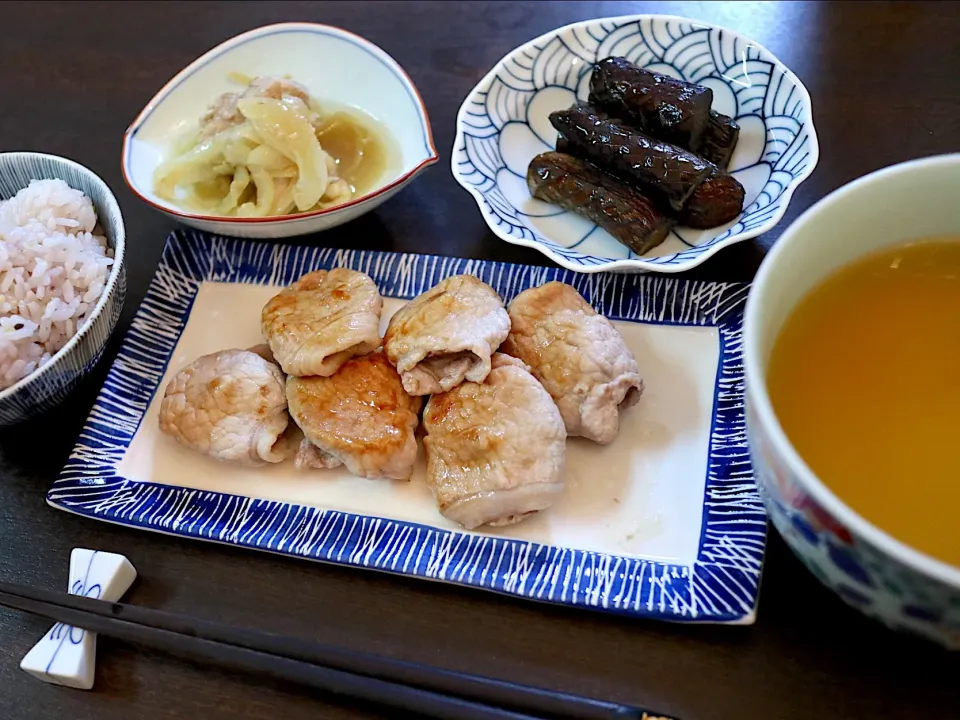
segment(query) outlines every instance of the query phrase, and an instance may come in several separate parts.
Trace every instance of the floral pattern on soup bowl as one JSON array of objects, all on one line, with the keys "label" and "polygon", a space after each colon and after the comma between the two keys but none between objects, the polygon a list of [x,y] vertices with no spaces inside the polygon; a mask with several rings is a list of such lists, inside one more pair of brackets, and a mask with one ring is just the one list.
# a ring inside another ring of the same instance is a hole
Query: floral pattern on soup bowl
[{"label": "floral pattern on soup bowl", "polygon": [[[809,95],[799,79],[764,48],[730,30],[671,16],[640,15],[585,21],[552,31],[512,51],[470,92],[459,112],[451,169],[457,181],[473,195],[492,232],[509,243],[536,248],[563,267],[582,272],[618,270],[678,272],[697,266],[724,246],[760,235],[773,227],[784,214],[794,190],[815,169],[819,154]],[[531,198],[524,179],[531,158],[555,147],[556,134],[547,115],[586,98],[593,62],[612,55],[623,56],[645,68],[707,86],[714,92],[713,109],[735,118],[742,130],[729,169],[746,190],[745,209],[732,223],[706,230],[677,227],[663,243],[640,258],[586,219]]]},{"label": "floral pattern on soup bowl", "polygon": [[[125,181],[140,199],[186,225],[216,233],[241,237],[271,239],[295,236],[326,230],[354,219],[384,203],[438,159],[425,106],[411,79],[395,60],[374,44],[341,28],[311,23],[280,23],[245,32],[208,51],[169,81],[149,102],[125,133],[121,164]],[[381,122],[391,134],[399,152],[399,160],[386,170],[374,189],[339,206],[277,217],[243,218],[195,214],[155,194],[153,187],[153,173],[169,152],[174,139],[200,118],[219,94],[238,89],[228,78],[232,72],[254,77],[264,75],[279,77],[287,75],[306,86],[314,98],[363,111]]]},{"label": "floral pattern on soup bowl", "polygon": [[[960,234],[960,218],[953,208],[960,189],[960,158],[959,154],[917,160],[881,170],[839,189],[810,208],[787,229],[761,266],[748,301],[744,331],[748,439],[759,490],[775,527],[809,570],[847,603],[891,627],[915,633],[953,649],[960,649],[960,569],[913,549],[865,519],[848,506],[819,479],[793,448],[776,418],[765,384],[766,366],[778,331],[794,306],[817,283],[841,267],[874,250],[919,238]],[[910,478],[904,478],[903,493],[911,493]],[[897,381],[910,382],[907,374]]]}]

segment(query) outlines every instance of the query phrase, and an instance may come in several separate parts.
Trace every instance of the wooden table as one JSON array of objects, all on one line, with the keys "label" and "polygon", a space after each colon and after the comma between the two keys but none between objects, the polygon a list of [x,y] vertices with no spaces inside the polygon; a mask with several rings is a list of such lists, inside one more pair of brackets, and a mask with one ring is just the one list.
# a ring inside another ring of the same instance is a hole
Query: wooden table
[{"label": "wooden table", "polygon": [[[800,76],[811,93],[822,153],[818,169],[798,191],[781,226],[764,237],[723,251],[690,275],[713,279],[749,279],[777,234],[809,204],[856,176],[910,158],[957,150],[960,86],[960,3],[558,3],[486,2],[56,3],[0,3],[0,142],[3,150],[38,150],[71,157],[93,169],[112,186],[126,215],[129,293],[120,328],[97,371],[69,401],[48,416],[0,435],[0,578],[51,588],[64,588],[70,548],[82,545],[127,554],[142,575],[129,599],[143,605],[353,646],[367,651],[659,708],[687,720],[960,717],[960,657],[886,630],[849,609],[802,568],[774,533],[771,537],[757,623],[751,627],[674,626],[512,600],[483,592],[301,561],[119,528],[53,511],[43,497],[71,448],[121,337],[149,282],[172,223],[133,198],[120,177],[119,155],[122,131],[159,87],[200,53],[239,32],[277,21],[306,20],[335,24],[367,37],[393,55],[410,72],[428,107],[442,161],[381,210],[311,241],[328,246],[387,249],[546,264],[541,254],[505,244],[489,233],[471,197],[452,180],[448,168],[456,114],[463,97],[500,57],[519,44],[560,25],[584,19],[636,12],[674,13],[734,28],[764,45]],[[206,668],[101,639],[95,692],[48,687],[18,670],[19,659],[50,625],[41,619],[1,611],[0,621],[0,718],[122,718],[378,718],[373,709],[335,706],[300,689]]]}]

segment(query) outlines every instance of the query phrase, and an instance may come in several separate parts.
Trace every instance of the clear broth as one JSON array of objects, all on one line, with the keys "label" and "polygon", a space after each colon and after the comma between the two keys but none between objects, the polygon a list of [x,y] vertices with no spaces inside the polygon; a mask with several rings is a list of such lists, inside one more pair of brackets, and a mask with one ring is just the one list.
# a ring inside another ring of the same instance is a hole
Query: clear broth
[{"label": "clear broth", "polygon": [[354,199],[375,189],[386,172],[395,166],[397,150],[390,134],[379,122],[357,110],[342,108],[325,115],[316,133],[322,148],[337,160],[339,176],[351,184]]},{"label": "clear broth", "polygon": [[767,373],[767,385],[775,413],[793,445],[818,477],[854,510],[907,545],[960,567],[960,408],[960,238],[940,238],[914,242],[877,252],[836,272],[804,298],[785,323],[775,343]]},{"label": "clear broth", "polygon": [[[338,162],[338,176],[350,183],[353,193],[351,199],[355,199],[375,189],[383,175],[400,164],[399,149],[389,130],[382,123],[371,116],[350,106],[337,104],[311,97],[311,108],[323,118],[316,132],[322,148]],[[254,78],[241,73],[233,72],[227,74],[233,82],[245,86],[250,85]],[[291,74],[285,74],[284,79],[296,80]]]}]

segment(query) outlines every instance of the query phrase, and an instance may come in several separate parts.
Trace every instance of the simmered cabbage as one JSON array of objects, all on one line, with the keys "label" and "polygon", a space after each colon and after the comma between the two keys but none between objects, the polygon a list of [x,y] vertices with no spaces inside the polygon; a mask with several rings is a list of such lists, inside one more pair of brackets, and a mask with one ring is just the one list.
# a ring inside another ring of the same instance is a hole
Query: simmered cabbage
[{"label": "simmered cabbage", "polygon": [[243,94],[228,93],[218,98],[201,121],[200,133],[193,133],[191,145],[158,167],[154,174],[155,191],[161,197],[206,214],[265,217],[306,211],[348,201],[353,188],[337,176],[337,161],[322,148],[317,136],[317,115],[303,98],[309,99],[305,89],[289,81],[258,77]]}]

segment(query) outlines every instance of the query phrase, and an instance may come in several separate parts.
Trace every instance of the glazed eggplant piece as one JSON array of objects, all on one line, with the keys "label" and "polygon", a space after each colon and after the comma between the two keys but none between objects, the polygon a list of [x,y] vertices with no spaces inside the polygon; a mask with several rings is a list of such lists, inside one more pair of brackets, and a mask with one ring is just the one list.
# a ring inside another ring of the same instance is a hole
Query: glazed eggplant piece
[{"label": "glazed eggplant piece", "polygon": [[[611,119],[609,115],[600,109],[585,102],[579,100],[569,109],[595,116],[601,120],[607,120]],[[576,155],[575,150],[563,134],[558,132],[558,136],[555,145],[556,151],[570,155]]]},{"label": "glazed eggplant piece", "polygon": [[742,185],[730,174],[716,174],[703,182],[691,196],[679,216],[679,224],[698,229],[707,229],[728,223],[737,217],[743,210],[745,191]]},{"label": "glazed eggplant piece", "polygon": [[704,132],[700,149],[700,154],[715,165],[722,171],[726,171],[739,137],[740,127],[732,118],[711,110],[708,124]]},{"label": "glazed eggplant piece", "polygon": [[629,183],[664,199],[674,211],[680,211],[689,197],[716,169],[712,163],[678,146],[649,137],[621,122],[593,112],[587,106],[577,105],[572,108],[551,113],[549,117],[551,123],[566,141],[565,147],[571,154],[589,162]]},{"label": "glazed eggplant piece", "polygon": [[557,152],[546,152],[534,158],[528,167],[527,176],[528,188],[534,198],[551,203],[578,214],[595,223],[637,254],[642,255],[663,241],[673,225],[673,221],[658,210],[653,202],[641,192],[602,172],[597,168],[575,157]]},{"label": "glazed eggplant piece", "polygon": [[608,57],[595,64],[590,80],[589,101],[615,116],[630,122],[650,135],[693,151],[700,149],[703,134],[708,124],[713,97],[712,89],[640,68],[623,57]]},{"label": "glazed eggplant piece", "polygon": [[[595,116],[601,120],[609,120],[620,121],[616,118],[611,118],[610,115],[599,108],[584,101],[579,100],[569,109]],[[558,133],[558,135],[555,146],[556,151],[568,154],[575,154],[575,151],[570,144],[562,134]],[[625,122],[621,121],[625,125],[629,124]]]},{"label": "glazed eggplant piece", "polygon": [[[708,229],[729,222],[742,212],[745,195],[744,188],[736,179],[727,174],[715,174],[706,178],[689,197],[679,215],[679,224],[698,229]],[[580,155],[567,139],[560,134],[556,144],[557,152],[576,156]],[[721,122],[726,119],[733,128],[732,145],[725,149],[726,157],[721,159],[727,162],[735,144],[739,128],[734,122],[725,116],[720,115]],[[604,120],[610,119],[605,113],[584,103],[579,103],[574,107],[579,111],[591,113]],[[706,136],[701,151],[706,151],[708,140]]]}]

